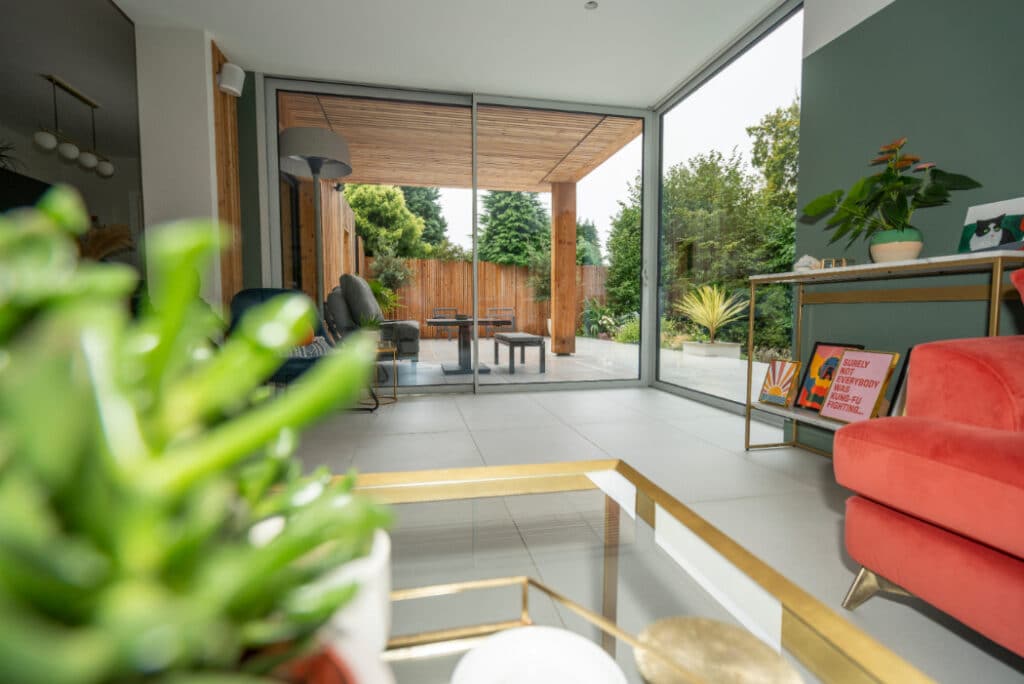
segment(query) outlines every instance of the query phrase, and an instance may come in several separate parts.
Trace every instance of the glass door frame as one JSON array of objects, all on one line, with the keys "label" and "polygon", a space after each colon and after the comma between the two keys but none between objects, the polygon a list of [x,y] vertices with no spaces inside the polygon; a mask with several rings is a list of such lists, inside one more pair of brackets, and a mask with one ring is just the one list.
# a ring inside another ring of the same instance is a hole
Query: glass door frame
[{"label": "glass door frame", "polygon": [[[255,81],[257,100],[262,98],[263,106],[257,108],[261,216],[262,280],[265,287],[282,287],[282,271],[280,197],[276,192],[278,173],[278,93],[284,91],[395,100],[468,107],[472,117],[472,162],[473,317],[477,317],[479,306],[477,241],[478,237],[477,138],[477,106],[491,105],[631,117],[643,119],[642,204],[641,334],[638,377],[631,379],[511,384],[480,384],[479,379],[480,348],[478,328],[474,326],[472,343],[474,369],[472,387],[474,393],[616,388],[650,386],[655,379],[658,328],[657,309],[658,234],[660,183],[661,116],[653,110],[490,95],[450,93],[283,78],[256,74]],[[399,388],[400,393],[421,393],[464,392],[470,385],[434,385]]]}]

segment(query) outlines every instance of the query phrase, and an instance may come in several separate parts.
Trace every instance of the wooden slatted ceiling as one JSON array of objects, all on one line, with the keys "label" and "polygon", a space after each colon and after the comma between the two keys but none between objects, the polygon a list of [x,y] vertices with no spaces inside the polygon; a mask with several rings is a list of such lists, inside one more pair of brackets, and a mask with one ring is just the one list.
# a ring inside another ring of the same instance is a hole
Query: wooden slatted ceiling
[{"label": "wooden slatted ceiling", "polygon": [[[281,129],[294,126],[328,127],[342,134],[349,143],[354,171],[344,182],[451,187],[471,187],[471,116],[469,108],[440,105],[283,92],[279,97],[279,124]],[[549,192],[551,182],[577,182],[642,132],[642,120],[589,114],[481,105],[478,109],[478,181],[481,189]]]}]

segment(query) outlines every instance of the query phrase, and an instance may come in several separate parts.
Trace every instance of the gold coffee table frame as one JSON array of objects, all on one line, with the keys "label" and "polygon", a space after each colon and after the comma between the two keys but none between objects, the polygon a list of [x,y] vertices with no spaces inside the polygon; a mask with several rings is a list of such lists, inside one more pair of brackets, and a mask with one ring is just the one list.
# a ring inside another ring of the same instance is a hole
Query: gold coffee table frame
[{"label": "gold coffee table frame", "polygon": [[[589,474],[614,471],[635,487],[635,514],[656,531],[660,511],[689,530],[781,604],[781,646],[823,681],[916,683],[933,681],[872,637],[845,620],[620,459],[577,462],[359,474],[355,490],[386,503],[399,504],[582,491],[600,489]],[[397,636],[390,641],[385,657],[391,660],[459,652],[481,637],[504,629],[530,624],[527,593],[532,586],[603,630],[602,646],[611,651],[617,638],[636,648],[636,639],[616,626],[618,570],[618,503],[606,495],[602,611],[599,616],[530,577],[507,577],[393,591],[393,602],[515,585],[523,587],[519,615],[505,622],[459,627],[421,634]]]}]

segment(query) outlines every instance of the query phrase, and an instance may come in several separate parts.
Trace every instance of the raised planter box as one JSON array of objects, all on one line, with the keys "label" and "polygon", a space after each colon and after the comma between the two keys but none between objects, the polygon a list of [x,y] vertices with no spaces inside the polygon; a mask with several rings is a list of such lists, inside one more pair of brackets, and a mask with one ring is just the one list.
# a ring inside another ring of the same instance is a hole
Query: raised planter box
[{"label": "raised planter box", "polygon": [[682,349],[685,354],[696,356],[729,358],[732,359],[740,359],[741,351],[741,343],[724,343],[720,342],[712,343],[690,342],[683,342]]}]

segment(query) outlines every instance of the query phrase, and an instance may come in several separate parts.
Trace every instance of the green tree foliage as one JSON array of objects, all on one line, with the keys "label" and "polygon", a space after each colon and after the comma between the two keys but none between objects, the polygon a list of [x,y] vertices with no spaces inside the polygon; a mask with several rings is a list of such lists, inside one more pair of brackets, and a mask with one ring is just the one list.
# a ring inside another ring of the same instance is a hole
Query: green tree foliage
[{"label": "green tree foliage", "polygon": [[601,247],[597,229],[592,220],[584,218],[577,220],[576,230],[577,240],[577,252],[576,263],[583,265],[600,265],[602,261]]},{"label": "green tree foliage", "polygon": [[797,192],[799,136],[800,122],[800,99],[796,96],[790,105],[778,108],[762,117],[759,123],[745,129],[753,143],[751,163],[763,176],[765,181],[765,190],[771,197],[775,205],[792,212],[796,212]]},{"label": "green tree foliage", "polygon": [[346,185],[345,197],[353,210],[358,234],[364,239],[367,255],[374,255],[390,252],[399,257],[411,258],[423,256],[427,253],[422,241],[424,221],[407,207],[404,195],[397,186],[372,185]]},{"label": "green tree foliage", "polygon": [[511,191],[490,191],[483,196],[483,210],[480,220],[481,231],[478,246],[479,259],[485,261],[523,266],[527,266],[532,252],[548,250],[550,245],[551,222],[547,211],[541,203],[536,193]]},{"label": "green tree foliage", "polygon": [[629,187],[629,196],[627,202],[619,202],[620,207],[613,219],[607,245],[609,264],[608,276],[605,285],[608,305],[614,315],[619,316],[640,311],[641,237],[641,179],[639,175]]},{"label": "green tree foliage", "polygon": [[447,239],[447,222],[442,213],[439,187],[425,187],[403,186],[401,188],[407,206],[411,212],[422,219],[424,223],[422,239],[427,244],[436,246],[441,244]]}]

